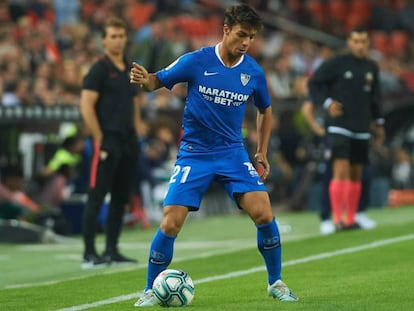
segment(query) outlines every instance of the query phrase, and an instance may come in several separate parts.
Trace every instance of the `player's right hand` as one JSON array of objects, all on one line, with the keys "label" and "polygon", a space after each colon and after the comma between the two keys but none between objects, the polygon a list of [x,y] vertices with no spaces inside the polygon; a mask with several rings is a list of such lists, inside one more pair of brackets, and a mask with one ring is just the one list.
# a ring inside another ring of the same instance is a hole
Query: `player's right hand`
[{"label": "player's right hand", "polygon": [[343,115],[343,105],[339,102],[335,100],[332,100],[332,101],[328,108],[328,112],[331,117],[335,118]]}]

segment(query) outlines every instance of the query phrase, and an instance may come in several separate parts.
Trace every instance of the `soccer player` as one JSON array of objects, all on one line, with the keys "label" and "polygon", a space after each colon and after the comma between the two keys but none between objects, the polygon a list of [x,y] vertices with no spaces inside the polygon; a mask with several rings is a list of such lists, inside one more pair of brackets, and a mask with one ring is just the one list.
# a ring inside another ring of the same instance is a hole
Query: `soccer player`
[{"label": "soccer player", "polygon": [[[140,117],[139,102],[136,88],[129,81],[129,74],[130,66],[124,55],[127,39],[127,28],[125,23],[117,18],[111,18],[105,22],[102,35],[104,50],[104,56],[95,63],[85,77],[81,94],[80,111],[86,126],[92,134],[94,148],[91,162],[89,191],[83,219],[83,230],[84,250],[82,268],[89,268],[98,267],[113,263],[136,263],[134,259],[128,258],[119,253],[118,243],[121,232],[125,207],[130,198],[133,179],[135,175],[138,156],[138,132]],[[95,239],[97,228],[97,218],[104,199],[108,191],[111,195],[105,227],[106,246],[102,257],[97,252],[95,246]]]},{"label": "soccer player", "polygon": [[[381,115],[381,98],[379,81],[378,77],[379,71],[377,64],[368,58],[369,42],[369,35],[365,28],[356,27],[350,31],[347,39],[348,53],[338,55],[323,63],[315,72],[309,81],[309,89],[311,101],[324,107],[328,112],[327,125],[328,144],[331,148],[333,176],[329,185],[329,194],[334,223],[337,228],[359,228],[355,218],[361,193],[361,181],[363,166],[368,160],[370,130],[373,125],[379,135],[385,135],[383,126],[384,120]],[[341,215],[345,206],[345,218]]]},{"label": "soccer player", "polygon": [[[222,185],[232,199],[250,216],[257,228],[257,238],[258,248],[264,259],[268,274],[267,294],[282,301],[297,301],[298,299],[281,279],[281,244],[279,231],[272,212],[270,200],[264,182],[269,173],[269,163],[267,159],[267,152],[272,120],[272,110],[263,70],[253,59],[246,54],[257,33],[262,27],[261,19],[254,10],[244,4],[229,7],[225,11],[222,41],[215,46],[208,47],[183,55],[166,68],[155,73],[148,73],[144,67],[134,63],[131,73],[131,81],[150,91],[163,87],[170,89],[177,83],[188,82],[188,94],[183,114],[183,133],[179,150],[163,205],[163,218],[150,247],[146,286],[144,294],[134,305],[138,307],[156,305],[151,287],[156,276],[168,267],[172,259],[174,242],[189,212],[198,210],[204,193],[212,181],[216,181]],[[255,160],[265,168],[261,179],[243,146],[241,130],[247,103],[250,97],[257,109],[257,129],[259,137]]]}]

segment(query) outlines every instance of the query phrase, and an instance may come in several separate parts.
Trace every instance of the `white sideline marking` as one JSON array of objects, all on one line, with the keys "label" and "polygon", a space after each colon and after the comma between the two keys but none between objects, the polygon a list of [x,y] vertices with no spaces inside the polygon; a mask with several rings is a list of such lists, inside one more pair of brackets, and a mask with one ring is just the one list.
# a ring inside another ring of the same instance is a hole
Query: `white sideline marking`
[{"label": "white sideline marking", "polygon": [[[341,249],[336,251],[322,253],[298,259],[289,260],[283,263],[283,267],[295,265],[338,256],[346,254],[358,252],[404,241],[413,240],[414,238],[414,234],[411,234],[390,239],[380,240],[370,243],[348,248]],[[129,300],[137,297],[137,292],[125,295],[119,296],[86,304],[55,310],[58,311],[78,311],[118,302]],[[244,270],[231,272],[226,274],[208,277],[193,281],[196,284],[200,284],[219,280],[237,277],[266,270],[265,269],[265,265]]]},{"label": "white sideline marking", "polygon": [[[241,247],[240,246],[231,248],[227,248],[226,250],[217,250],[211,251],[201,252],[196,255],[190,257],[186,256],[182,257],[178,257],[174,259],[174,263],[195,259],[208,258],[217,255],[221,255],[243,250],[249,248],[254,247],[255,243],[245,243],[245,245]],[[38,286],[43,286],[56,284],[68,281],[79,280],[88,278],[94,275],[91,274],[79,276],[62,279],[45,281],[41,282],[31,283],[8,285],[3,288],[8,289],[24,288]],[[135,271],[138,269],[143,269],[147,267],[147,263],[143,264],[133,265],[122,267],[123,266],[115,267],[108,267],[104,269],[98,269],[94,271],[99,272],[99,275],[109,275],[114,273],[118,273],[124,271]],[[79,255],[77,255],[80,261]]]},{"label": "white sideline marking", "polygon": [[[211,248],[215,249],[219,247],[228,247],[235,244],[239,244],[246,241],[245,239],[232,239],[234,240],[214,241],[206,241],[202,240],[198,241],[178,241],[176,244],[176,248],[185,249],[204,248]],[[71,250],[75,249],[78,250],[82,250],[83,246],[81,242],[77,243],[67,244],[39,244],[23,245],[18,248],[21,250],[30,252],[35,251],[46,251],[51,252]],[[149,242],[121,242],[119,246],[123,249],[145,249],[145,250],[149,248]],[[256,243],[256,240],[252,238],[252,242]],[[81,255],[78,256],[81,258]]]}]

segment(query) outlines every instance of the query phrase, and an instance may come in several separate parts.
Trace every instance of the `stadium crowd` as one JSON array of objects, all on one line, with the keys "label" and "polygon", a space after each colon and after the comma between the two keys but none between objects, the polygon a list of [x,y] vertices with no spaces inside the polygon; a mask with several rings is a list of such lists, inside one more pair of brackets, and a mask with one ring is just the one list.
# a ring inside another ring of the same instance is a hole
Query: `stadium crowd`
[{"label": "stadium crowd", "polygon": [[[213,45],[219,41],[222,34],[212,29],[219,29],[222,22],[221,8],[235,1],[183,0],[179,1],[99,0],[12,0],[0,2],[0,106],[34,106],[49,107],[57,105],[78,106],[83,76],[102,53],[100,26],[111,15],[122,17],[129,25],[128,59],[143,64],[151,71],[155,71],[171,63],[177,56],[205,45]],[[312,208],[312,181],[318,181],[321,152],[318,140],[306,125],[299,108],[307,96],[307,81],[319,64],[342,48],[330,43],[313,40],[312,36],[303,36],[282,27],[271,19],[265,19],[266,29],[256,39],[254,45],[249,51],[264,68],[274,105],[274,132],[271,139],[269,156],[273,169],[268,185],[274,202],[291,201],[293,209]],[[308,27],[311,33],[316,30],[342,40],[351,27],[361,23],[370,29],[372,47],[371,56],[380,64],[380,80],[385,99],[392,98],[395,102],[401,97],[414,97],[414,3],[404,0],[369,0],[365,1],[319,0],[251,0],[246,2],[267,15]],[[146,208],[161,198],[171,163],[174,158],[180,133],[180,116],[186,94],[184,86],[177,86],[172,92],[162,89],[155,93],[141,93],[142,121],[141,142],[144,151],[140,162],[140,180],[145,189],[142,199]],[[414,188],[412,146],[378,146],[372,145],[372,176],[386,179],[392,188]],[[254,131],[249,131],[254,125],[254,114],[248,114],[245,123],[246,147],[255,144]],[[388,202],[371,202],[382,207]],[[148,188],[153,195],[146,197]]]}]

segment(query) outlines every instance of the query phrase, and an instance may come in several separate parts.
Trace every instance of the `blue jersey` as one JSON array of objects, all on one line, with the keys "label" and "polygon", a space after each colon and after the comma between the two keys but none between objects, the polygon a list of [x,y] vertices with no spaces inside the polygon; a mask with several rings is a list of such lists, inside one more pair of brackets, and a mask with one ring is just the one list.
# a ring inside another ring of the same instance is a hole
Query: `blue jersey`
[{"label": "blue jersey", "polygon": [[264,72],[254,59],[247,55],[242,56],[239,62],[231,68],[224,65],[219,56],[218,50],[219,44],[214,47],[205,47],[182,56],[169,66],[155,73],[159,80],[164,86],[170,89],[176,84],[182,82],[188,82],[188,93],[183,115],[183,133],[180,150],[182,152],[208,152],[221,150],[242,145],[242,135],[241,131],[247,102],[250,97],[257,108],[266,108],[270,106],[270,99],[267,88]]}]

